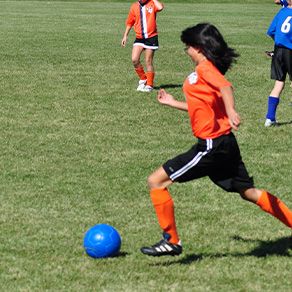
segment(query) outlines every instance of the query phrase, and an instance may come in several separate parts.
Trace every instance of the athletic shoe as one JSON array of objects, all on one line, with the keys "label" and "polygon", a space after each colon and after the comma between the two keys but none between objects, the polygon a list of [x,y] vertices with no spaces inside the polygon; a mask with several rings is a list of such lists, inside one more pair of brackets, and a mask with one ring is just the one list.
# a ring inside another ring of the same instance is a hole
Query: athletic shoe
[{"label": "athletic shoe", "polygon": [[144,88],[147,81],[148,80],[140,80],[137,88],[137,91],[143,91]]},{"label": "athletic shoe", "polygon": [[275,126],[277,122],[275,121],[269,120],[271,119],[266,119],[265,124],[264,123],[265,127],[268,127]]},{"label": "athletic shoe", "polygon": [[147,85],[140,91],[145,92],[151,92],[153,89],[154,88],[148,85]]},{"label": "athletic shoe", "polygon": [[274,55],[274,51],[265,51],[266,55],[269,57],[273,57]]},{"label": "athletic shoe", "polygon": [[182,252],[182,247],[180,243],[180,242],[177,244],[173,244],[168,241],[170,239],[170,235],[166,233],[163,233],[163,239],[159,242],[149,247],[142,247],[141,250],[142,253],[151,256],[173,256],[180,255]]}]

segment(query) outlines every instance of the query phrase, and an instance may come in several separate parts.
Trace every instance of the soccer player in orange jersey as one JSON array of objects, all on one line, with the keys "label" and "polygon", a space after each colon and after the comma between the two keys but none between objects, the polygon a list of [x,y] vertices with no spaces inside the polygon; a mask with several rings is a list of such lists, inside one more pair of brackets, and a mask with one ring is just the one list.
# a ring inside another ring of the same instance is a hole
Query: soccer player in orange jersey
[{"label": "soccer player in orange jersey", "polygon": [[[146,92],[150,92],[153,90],[154,76],[155,75],[153,63],[154,53],[159,47],[156,20],[156,14],[164,9],[164,5],[157,0],[140,0],[132,4],[126,21],[126,28],[121,43],[124,48],[127,42],[128,35],[133,25],[136,34],[136,38],[133,45],[132,54],[132,62],[136,72],[140,80],[137,89],[139,91]],[[140,61],[140,58],[143,51],[145,51],[146,73],[144,70],[143,66]]]},{"label": "soccer player in orange jersey", "polygon": [[253,180],[249,175],[243,162],[237,142],[232,130],[238,130],[240,123],[240,117],[235,108],[232,84],[223,76],[238,56],[234,50],[229,47],[216,27],[207,23],[201,23],[183,31],[181,37],[182,42],[186,45],[185,51],[197,67],[186,79],[183,86],[183,90],[186,101],[177,100],[163,89],[158,92],[158,101],[162,104],[177,109],[188,112],[193,133],[198,139],[197,143],[188,151],[169,160],[151,174],[148,178],[148,184],[150,191],[150,196],[157,215],[159,224],[163,232],[163,239],[154,245],[141,248],[142,253],[152,256],[175,255],[181,254],[182,247],[175,223],[174,204],[168,189],[174,182],[182,183],[207,176],[217,185],[227,192],[236,192],[244,199],[257,205],[263,210],[276,217],[286,225],[292,229],[292,211],[279,199],[265,190],[256,189]]}]

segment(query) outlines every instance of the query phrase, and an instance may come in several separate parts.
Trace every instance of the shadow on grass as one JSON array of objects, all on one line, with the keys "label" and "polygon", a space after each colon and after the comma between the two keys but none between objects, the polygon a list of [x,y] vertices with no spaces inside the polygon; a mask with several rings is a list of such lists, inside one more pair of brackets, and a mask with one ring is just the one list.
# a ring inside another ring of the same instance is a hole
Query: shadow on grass
[{"label": "shadow on grass", "polygon": [[245,255],[260,257],[265,257],[271,255],[286,256],[291,257],[290,253],[289,255],[289,250],[292,250],[292,237],[288,237],[280,238],[274,241],[267,241],[259,240],[245,239],[239,236],[234,236],[233,239],[238,241],[247,242],[254,242],[258,243],[258,247],[257,247]]},{"label": "shadow on grass", "polygon": [[279,122],[275,125],[278,127],[286,125],[292,124],[292,119],[291,121],[283,122]]},{"label": "shadow on grass", "polygon": [[182,264],[187,265],[192,263],[201,261],[205,259],[215,258],[232,257],[247,257],[251,256],[258,257],[265,257],[273,255],[279,256],[292,257],[292,253],[288,253],[290,249],[292,252],[292,238],[288,237],[280,238],[274,241],[265,241],[261,240],[245,239],[239,236],[235,236],[231,238],[236,241],[247,242],[254,242],[258,244],[258,246],[252,250],[248,252],[244,253],[237,252],[233,253],[207,253],[189,254],[177,260],[173,261],[164,262],[152,264],[156,266],[158,265],[166,266],[174,264]]},{"label": "shadow on grass", "polygon": [[113,257],[115,257],[122,258],[120,257],[125,257],[129,255],[129,253],[125,252],[119,252],[118,254]]},{"label": "shadow on grass", "polygon": [[155,86],[154,89],[159,90],[157,89],[161,89],[164,88],[162,89],[175,88],[181,88],[182,86],[182,84],[162,84],[159,86]]}]

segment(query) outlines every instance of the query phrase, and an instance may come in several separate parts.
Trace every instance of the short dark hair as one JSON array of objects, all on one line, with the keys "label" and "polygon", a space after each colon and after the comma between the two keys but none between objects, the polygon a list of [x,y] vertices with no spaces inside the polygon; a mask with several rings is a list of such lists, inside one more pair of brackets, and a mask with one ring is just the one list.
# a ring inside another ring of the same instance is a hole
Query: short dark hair
[{"label": "short dark hair", "polygon": [[149,0],[138,0],[138,1],[142,6],[146,4]]},{"label": "short dark hair", "polygon": [[187,45],[199,49],[206,57],[206,58],[212,62],[222,74],[225,74],[230,67],[231,67],[232,63],[236,62],[236,58],[239,56],[234,49],[230,48],[225,41],[223,37],[217,28],[213,25],[209,23],[200,23],[196,25],[188,28],[183,31],[181,35],[181,41]]}]

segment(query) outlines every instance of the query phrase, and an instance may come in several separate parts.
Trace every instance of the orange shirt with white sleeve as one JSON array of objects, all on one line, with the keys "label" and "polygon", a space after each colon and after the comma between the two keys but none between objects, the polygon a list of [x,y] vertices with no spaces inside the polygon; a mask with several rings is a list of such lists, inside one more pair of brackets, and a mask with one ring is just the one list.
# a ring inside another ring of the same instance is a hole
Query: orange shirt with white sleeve
[{"label": "orange shirt with white sleeve", "polygon": [[134,26],[134,29],[136,34],[136,38],[141,39],[150,38],[155,36],[159,33],[157,32],[156,15],[158,11],[159,11],[152,0],[150,0],[144,5],[142,5],[138,2],[136,2],[131,5],[129,13],[125,24],[131,27]]},{"label": "orange shirt with white sleeve", "polygon": [[195,72],[191,73],[186,79],[183,86],[183,91],[185,95],[188,106],[188,113],[189,113],[192,130],[195,137],[203,139],[213,139],[222,135],[226,135],[231,132],[231,128],[228,117],[226,113],[225,107],[220,90],[220,88],[227,87],[231,87],[232,85],[210,61],[207,59],[197,65]]}]

